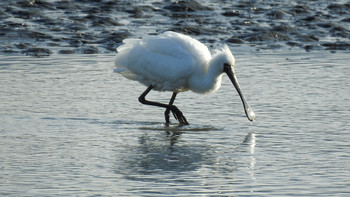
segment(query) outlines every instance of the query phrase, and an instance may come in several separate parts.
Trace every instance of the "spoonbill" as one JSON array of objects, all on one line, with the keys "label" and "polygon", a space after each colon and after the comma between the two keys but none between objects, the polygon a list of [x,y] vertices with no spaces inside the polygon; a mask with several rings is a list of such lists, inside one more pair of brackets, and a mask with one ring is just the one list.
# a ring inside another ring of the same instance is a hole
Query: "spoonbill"
[{"label": "spoonbill", "polygon": [[[114,72],[119,73],[128,79],[135,80],[148,87],[139,97],[139,101],[143,104],[165,108],[165,119],[167,126],[170,122],[169,117],[170,111],[180,124],[189,124],[183,114],[173,103],[178,93],[190,90],[197,93],[210,93],[220,89],[223,72],[227,74],[238,93],[241,99],[247,118],[252,122],[255,118],[255,114],[246,101],[236,77],[234,70],[235,59],[227,45],[217,51],[212,55],[206,46],[197,40],[186,35],[170,31],[168,31],[156,36],[152,35],[139,39],[127,39],[123,40],[124,44],[118,47],[115,62],[115,67]],[[172,96],[168,104],[146,100],[146,96],[151,90],[162,91],[169,91],[173,92]]]}]

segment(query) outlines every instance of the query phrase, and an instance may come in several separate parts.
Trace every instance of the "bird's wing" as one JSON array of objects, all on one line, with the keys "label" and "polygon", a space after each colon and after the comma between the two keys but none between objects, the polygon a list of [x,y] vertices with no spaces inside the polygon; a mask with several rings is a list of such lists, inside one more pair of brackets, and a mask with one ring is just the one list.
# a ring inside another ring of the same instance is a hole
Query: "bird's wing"
[{"label": "bird's wing", "polygon": [[208,48],[203,44],[197,40],[190,37],[189,36],[174,32],[170,31],[167,31],[160,35],[160,37],[164,37],[165,39],[174,40],[180,47],[182,51],[186,51],[187,54],[191,54],[192,58],[194,58],[197,63],[201,65],[205,65],[209,62],[211,58],[211,54]]},{"label": "bird's wing", "polygon": [[[128,39],[124,40],[125,44],[118,48],[118,53],[115,62],[117,68],[124,68],[123,72],[120,72],[127,78],[141,81],[146,79],[147,83],[162,83],[166,82],[174,84],[177,83],[186,83],[187,78],[192,74],[198,65],[207,63],[207,58],[210,58],[210,53],[205,45],[202,44],[196,40],[184,35],[172,32],[166,32],[158,36],[148,36],[141,40],[139,39]],[[205,50],[203,54],[203,46]]]}]

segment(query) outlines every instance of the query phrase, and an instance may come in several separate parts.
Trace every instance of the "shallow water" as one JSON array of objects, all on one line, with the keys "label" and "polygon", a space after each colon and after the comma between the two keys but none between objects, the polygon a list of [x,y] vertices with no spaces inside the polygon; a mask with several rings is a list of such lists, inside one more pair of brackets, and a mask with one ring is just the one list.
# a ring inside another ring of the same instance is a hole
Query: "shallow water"
[{"label": "shallow water", "polygon": [[[306,53],[301,50],[256,51],[252,49],[243,50],[239,47],[230,47],[236,58],[236,72],[244,94],[258,117],[252,124],[246,119],[240,99],[228,78],[224,77],[222,88],[214,94],[200,95],[189,92],[179,94],[175,103],[182,111],[191,125],[178,127],[175,120],[168,128],[164,124],[163,110],[139,104],[136,97],[146,88],[113,72],[113,54],[79,55],[54,55],[44,58],[16,56],[0,56],[0,195],[27,196],[71,195],[154,196],[292,196],[349,196],[350,179],[349,122],[350,114],[349,89],[350,84],[348,64],[349,53],[331,53],[324,51]],[[151,92],[149,99],[167,102],[172,93]]]}]

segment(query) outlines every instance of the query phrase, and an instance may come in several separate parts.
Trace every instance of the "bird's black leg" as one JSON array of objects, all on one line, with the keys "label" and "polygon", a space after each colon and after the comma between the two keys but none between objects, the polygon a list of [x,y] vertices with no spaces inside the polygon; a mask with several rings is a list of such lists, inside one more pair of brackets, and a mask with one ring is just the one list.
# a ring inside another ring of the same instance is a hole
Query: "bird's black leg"
[{"label": "bird's black leg", "polygon": [[[153,88],[153,86],[151,85],[140,95],[139,100],[142,104],[156,106],[166,108],[166,112],[168,110],[172,111],[173,114],[175,118],[176,119],[182,124],[188,124],[188,123],[186,119],[180,110],[174,105],[172,105],[175,99],[176,95],[176,93],[173,93],[173,95],[168,105],[166,104],[150,101],[146,100],[146,96]],[[170,122],[169,119],[165,118],[167,119],[165,120]]]},{"label": "bird's black leg", "polygon": [[[167,124],[171,123],[170,122],[169,117],[170,119],[169,113],[170,115],[170,110],[168,107],[165,111],[164,115],[165,114],[166,125]],[[169,102],[169,106],[172,106],[176,97],[177,93],[178,92],[173,92],[173,94]]]}]

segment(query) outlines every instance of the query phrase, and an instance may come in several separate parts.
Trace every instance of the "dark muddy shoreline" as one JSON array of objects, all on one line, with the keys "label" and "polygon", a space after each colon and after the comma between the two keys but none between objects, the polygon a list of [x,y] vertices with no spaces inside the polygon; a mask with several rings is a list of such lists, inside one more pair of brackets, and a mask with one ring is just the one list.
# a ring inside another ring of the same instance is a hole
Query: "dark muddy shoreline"
[{"label": "dark muddy shoreline", "polygon": [[350,1],[259,1],[255,0],[239,1],[139,1],[98,0],[94,1],[80,0],[61,0],[57,1],[43,0],[5,0],[0,2],[0,54],[21,54],[35,56],[47,56],[54,53],[65,54],[90,54],[115,52],[115,48],[120,45],[123,39],[130,37],[141,37],[147,34],[156,34],[169,30],[180,32],[194,36],[206,44],[227,43],[232,46],[248,45],[254,47],[258,50],[286,48],[302,48],[307,51],[314,50],[328,50],[332,51],[345,50],[350,50]]}]

